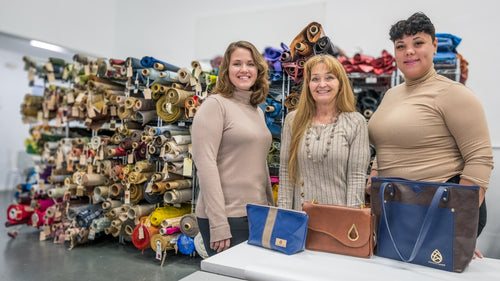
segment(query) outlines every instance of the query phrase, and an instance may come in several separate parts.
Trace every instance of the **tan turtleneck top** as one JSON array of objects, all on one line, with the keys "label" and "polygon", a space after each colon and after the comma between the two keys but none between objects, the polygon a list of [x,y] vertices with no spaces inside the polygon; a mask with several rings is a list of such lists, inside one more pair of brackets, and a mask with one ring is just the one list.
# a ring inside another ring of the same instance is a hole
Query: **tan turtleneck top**
[{"label": "tan turtleneck top", "polygon": [[250,105],[250,91],[235,90],[234,97],[226,98],[219,95],[211,95],[203,102],[195,116],[192,127],[192,149],[193,159],[197,169],[197,175],[199,180],[200,190],[196,208],[196,215],[201,218],[209,218],[211,242],[232,238],[227,220],[228,217],[246,217],[246,203],[269,205],[274,204],[267,162],[267,155],[269,151],[272,139],[271,134],[266,125],[263,112],[260,108]]},{"label": "tan turtleneck top", "polygon": [[463,85],[437,74],[433,67],[421,77],[415,80],[407,81],[387,91],[380,105],[371,118],[368,125],[370,141],[375,146],[377,156],[374,164],[380,177],[400,177],[413,180],[444,182],[457,174],[483,188],[487,189],[493,164],[492,148],[486,118],[481,104],[473,92]]}]

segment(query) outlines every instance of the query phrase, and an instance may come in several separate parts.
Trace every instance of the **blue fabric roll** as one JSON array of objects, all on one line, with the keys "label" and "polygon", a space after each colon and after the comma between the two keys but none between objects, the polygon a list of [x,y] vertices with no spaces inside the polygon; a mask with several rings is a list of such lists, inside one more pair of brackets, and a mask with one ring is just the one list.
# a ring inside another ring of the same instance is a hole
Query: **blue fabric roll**
[{"label": "blue fabric roll", "polygon": [[433,62],[436,64],[455,64],[456,62],[456,54],[452,52],[438,52],[435,56],[434,54]]},{"label": "blue fabric roll", "polygon": [[181,68],[162,61],[158,60],[153,57],[149,56],[144,56],[141,60],[140,62],[143,67],[149,68],[153,68],[155,63],[159,63],[163,65],[166,70],[168,70],[176,72]]},{"label": "blue fabric roll", "polygon": [[445,33],[436,33],[435,35],[438,40],[438,53],[439,51],[439,44],[440,40],[449,42],[448,44],[452,45],[451,46],[451,52],[457,52],[456,49],[461,42],[462,39],[461,38],[451,34]]},{"label": "blue fabric roll", "polygon": [[194,239],[184,234],[182,234],[178,237],[177,241],[177,245],[178,249],[182,254],[189,255],[195,251]]},{"label": "blue fabric roll", "polygon": [[102,217],[105,211],[101,208],[100,207],[96,209],[91,209],[92,207],[90,208],[86,208],[82,210],[76,215],[75,219],[78,226],[82,228],[89,228],[92,223],[93,220]]}]

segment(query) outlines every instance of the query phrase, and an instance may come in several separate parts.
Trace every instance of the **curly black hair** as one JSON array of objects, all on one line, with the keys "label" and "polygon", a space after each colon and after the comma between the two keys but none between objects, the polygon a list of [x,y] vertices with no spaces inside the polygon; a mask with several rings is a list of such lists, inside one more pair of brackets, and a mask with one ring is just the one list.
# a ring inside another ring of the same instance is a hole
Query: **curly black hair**
[{"label": "curly black hair", "polygon": [[434,42],[435,36],[435,30],[434,26],[429,18],[425,14],[421,12],[417,12],[412,15],[406,20],[401,20],[391,26],[389,33],[391,42],[395,42],[397,39],[401,39],[405,35],[413,36],[417,33],[422,32],[426,33],[430,35]]}]

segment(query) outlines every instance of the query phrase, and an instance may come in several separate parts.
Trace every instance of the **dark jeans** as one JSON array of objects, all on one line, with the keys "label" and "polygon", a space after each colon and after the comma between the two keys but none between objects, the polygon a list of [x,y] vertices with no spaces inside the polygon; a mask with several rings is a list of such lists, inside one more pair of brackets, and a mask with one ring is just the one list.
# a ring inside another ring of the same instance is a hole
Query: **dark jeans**
[{"label": "dark jeans", "polygon": [[[236,218],[228,218],[228,222],[229,224],[232,237],[230,240],[230,247],[234,246],[248,240],[249,234],[248,221],[248,217],[240,217]],[[210,248],[210,231],[209,220],[207,219],[197,217],[199,229],[203,239],[204,245],[208,255],[211,256],[218,253]]]},{"label": "dark jeans", "polygon": [[[481,233],[486,224],[487,220],[487,215],[486,200],[485,198],[479,208],[479,217],[478,232],[477,237],[478,235],[478,238]],[[460,180],[460,175],[457,175],[447,181],[448,182],[452,183],[456,183],[458,184]]]}]

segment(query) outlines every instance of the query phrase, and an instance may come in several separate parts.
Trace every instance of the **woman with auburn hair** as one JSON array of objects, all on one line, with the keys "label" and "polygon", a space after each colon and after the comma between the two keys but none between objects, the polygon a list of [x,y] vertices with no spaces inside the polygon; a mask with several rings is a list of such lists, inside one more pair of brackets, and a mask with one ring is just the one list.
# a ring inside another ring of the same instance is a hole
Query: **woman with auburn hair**
[{"label": "woman with auburn hair", "polygon": [[280,186],[278,192],[278,207],[301,210],[303,202],[315,200],[321,204],[328,204],[352,206],[359,206],[365,203],[364,189],[370,154],[366,119],[355,108],[355,98],[348,77],[341,63],[331,55],[318,55],[309,59],[304,65],[304,82],[297,109],[286,116],[282,134],[280,162]]},{"label": "woman with auburn hair", "polygon": [[266,205],[274,205],[267,161],[268,152],[271,145],[272,137],[266,125],[264,115],[258,105],[266,99],[269,87],[267,79],[268,71],[267,63],[251,42],[240,41],[229,44],[219,69],[217,84],[214,90],[215,94],[211,95],[203,102],[194,118],[192,126],[192,153],[199,181],[200,190],[196,208],[196,214],[199,227],[208,255],[213,255],[248,239],[249,232],[246,208],[247,203]]}]

